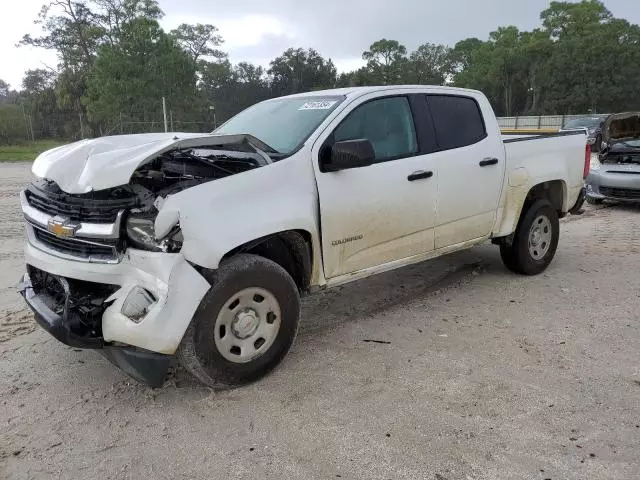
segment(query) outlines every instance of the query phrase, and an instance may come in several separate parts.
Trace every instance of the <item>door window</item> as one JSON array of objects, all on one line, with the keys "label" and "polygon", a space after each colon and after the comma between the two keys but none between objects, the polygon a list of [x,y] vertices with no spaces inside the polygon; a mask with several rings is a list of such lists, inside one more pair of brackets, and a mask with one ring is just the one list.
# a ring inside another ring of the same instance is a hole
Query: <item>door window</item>
[{"label": "door window", "polygon": [[433,119],[439,150],[446,150],[464,147],[478,142],[487,136],[485,126],[480,108],[476,101],[470,97],[447,95],[428,95],[429,108]]},{"label": "door window", "polygon": [[418,152],[415,130],[410,106],[407,97],[389,97],[370,101],[358,107],[346,117],[334,132],[334,142],[359,139],[367,139],[372,143],[375,153],[375,162],[382,162],[414,155]]}]

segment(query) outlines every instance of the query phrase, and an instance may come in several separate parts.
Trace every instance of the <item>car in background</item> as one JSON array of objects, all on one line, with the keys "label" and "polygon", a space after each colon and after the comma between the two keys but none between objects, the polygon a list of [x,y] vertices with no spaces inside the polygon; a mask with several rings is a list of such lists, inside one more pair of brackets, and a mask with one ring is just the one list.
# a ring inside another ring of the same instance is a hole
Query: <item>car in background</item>
[{"label": "car in background", "polygon": [[598,204],[606,200],[612,200],[630,202],[640,202],[640,112],[631,112],[612,115],[604,122],[602,130],[602,149],[597,157],[592,157],[589,175],[587,179],[587,189],[586,200],[592,204]]},{"label": "car in background", "polygon": [[570,132],[578,130],[582,130],[586,132],[587,136],[587,142],[591,147],[593,152],[599,152],[602,148],[602,128],[608,117],[608,115],[597,115],[593,116],[589,116],[573,119],[566,122],[558,132]]}]

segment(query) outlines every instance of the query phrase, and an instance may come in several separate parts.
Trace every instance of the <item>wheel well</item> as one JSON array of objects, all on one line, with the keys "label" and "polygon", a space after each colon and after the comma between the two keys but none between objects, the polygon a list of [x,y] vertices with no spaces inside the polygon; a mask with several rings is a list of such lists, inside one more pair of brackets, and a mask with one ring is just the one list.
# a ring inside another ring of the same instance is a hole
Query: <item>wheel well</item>
[{"label": "wheel well", "polygon": [[539,199],[547,199],[558,213],[561,217],[563,212],[563,206],[565,195],[565,186],[563,181],[559,180],[544,182],[533,187],[529,192],[526,197],[522,211],[524,212],[527,206]]},{"label": "wheel well", "polygon": [[293,279],[301,293],[308,291],[312,272],[312,249],[311,236],[307,231],[286,231],[260,238],[246,243],[225,254],[222,261],[240,253],[246,253],[264,257],[278,264],[288,272]]}]

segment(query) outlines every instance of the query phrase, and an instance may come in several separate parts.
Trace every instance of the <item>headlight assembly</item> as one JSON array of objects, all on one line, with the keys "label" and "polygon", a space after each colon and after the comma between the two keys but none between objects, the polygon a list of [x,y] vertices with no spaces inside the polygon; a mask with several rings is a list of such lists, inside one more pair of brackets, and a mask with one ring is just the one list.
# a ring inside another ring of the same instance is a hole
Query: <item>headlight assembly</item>
[{"label": "headlight assembly", "polygon": [[129,242],[136,248],[149,251],[175,252],[180,250],[182,243],[182,235],[179,226],[174,227],[164,238],[156,239],[154,227],[157,210],[152,213],[130,213],[126,221],[126,235]]}]

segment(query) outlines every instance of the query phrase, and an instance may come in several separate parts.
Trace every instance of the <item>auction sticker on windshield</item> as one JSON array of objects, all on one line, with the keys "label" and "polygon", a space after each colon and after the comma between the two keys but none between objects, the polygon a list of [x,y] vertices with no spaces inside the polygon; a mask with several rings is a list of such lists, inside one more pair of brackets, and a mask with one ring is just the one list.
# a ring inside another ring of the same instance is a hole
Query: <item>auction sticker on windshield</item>
[{"label": "auction sticker on windshield", "polygon": [[311,101],[303,104],[298,110],[327,110],[337,103],[337,101]]}]

